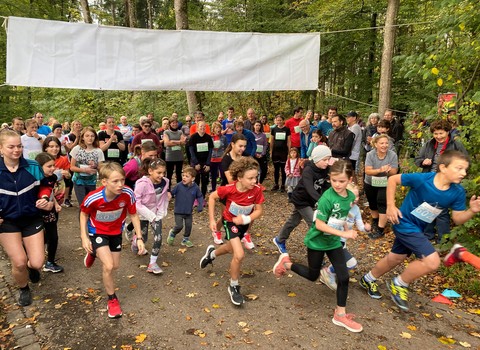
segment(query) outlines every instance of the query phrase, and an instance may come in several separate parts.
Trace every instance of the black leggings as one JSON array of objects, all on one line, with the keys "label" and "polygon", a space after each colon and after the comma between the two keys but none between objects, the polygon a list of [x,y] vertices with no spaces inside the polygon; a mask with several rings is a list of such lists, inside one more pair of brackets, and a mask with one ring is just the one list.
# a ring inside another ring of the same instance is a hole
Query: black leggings
[{"label": "black leggings", "polygon": [[345,260],[345,256],[342,246],[333,250],[323,251],[315,250],[307,248],[308,267],[302,264],[292,263],[291,270],[301,276],[311,281],[316,281],[319,277],[322,266],[325,253],[326,253],[335,270],[337,277],[337,289],[336,293],[337,299],[337,306],[345,307],[348,294],[349,275]]},{"label": "black leggings", "polygon": [[172,183],[172,178],[175,171],[176,178],[176,182],[177,184],[181,182],[182,180],[182,173],[183,161],[167,161],[166,163],[167,177],[169,180],[169,187],[171,187]]},{"label": "black leggings", "polygon": [[386,187],[374,187],[364,182],[364,191],[368,201],[370,210],[378,211],[380,215],[381,214],[386,214]]},{"label": "black leggings", "polygon": [[54,263],[58,246],[58,226],[57,228],[58,220],[58,213],[54,213],[55,217],[55,221],[48,222],[44,222],[44,233],[45,243],[47,247],[47,261]]},{"label": "black leggings", "polygon": [[268,172],[268,165],[267,156],[265,155],[260,158],[255,158],[255,160],[259,163],[260,169],[259,183],[262,184],[266,177]]},{"label": "black leggings", "polygon": [[281,185],[284,186],[285,184],[286,177],[285,168],[286,162],[275,161],[273,162],[274,166],[274,179],[275,185],[278,185],[279,184],[280,172],[282,176],[282,180]]}]

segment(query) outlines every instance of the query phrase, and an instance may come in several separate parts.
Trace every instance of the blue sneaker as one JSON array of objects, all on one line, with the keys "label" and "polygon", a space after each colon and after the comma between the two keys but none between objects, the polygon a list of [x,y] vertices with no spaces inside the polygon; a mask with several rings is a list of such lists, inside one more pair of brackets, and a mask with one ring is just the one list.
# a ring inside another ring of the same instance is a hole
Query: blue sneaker
[{"label": "blue sneaker", "polygon": [[273,242],[276,246],[281,254],[287,253],[288,252],[286,246],[285,242],[282,242],[278,241],[277,237],[274,237],[273,240]]},{"label": "blue sneaker", "polygon": [[408,300],[408,296],[409,292],[407,287],[400,286],[395,283],[393,278],[390,280],[386,281],[386,284],[389,291],[392,299],[399,308],[405,311],[409,310]]}]

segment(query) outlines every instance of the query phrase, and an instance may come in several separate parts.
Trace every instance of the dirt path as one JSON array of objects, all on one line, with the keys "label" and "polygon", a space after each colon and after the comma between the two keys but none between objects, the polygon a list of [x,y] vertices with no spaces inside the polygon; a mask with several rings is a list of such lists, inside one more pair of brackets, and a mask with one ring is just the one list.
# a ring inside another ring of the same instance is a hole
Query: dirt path
[{"label": "dirt path", "polygon": [[[388,251],[389,245],[386,241],[372,241],[363,236],[349,246],[359,262],[359,268],[352,273],[347,311],[355,313],[365,329],[361,334],[355,334],[334,325],[331,321],[336,295],[324,285],[310,282],[294,274],[286,276],[279,280],[274,277],[271,270],[279,254],[271,240],[286,219],[278,210],[289,213],[290,207],[283,194],[266,192],[265,216],[255,224],[254,239],[257,248],[255,252],[247,252],[241,279],[242,294],[251,296],[244,306],[239,308],[232,305],[227,294],[229,257],[221,257],[203,271],[199,267],[199,260],[212,240],[207,227],[207,213],[195,214],[192,238],[195,246],[187,250],[181,249],[179,236],[174,246],[162,245],[159,262],[163,263],[164,275],[156,276],[146,273],[147,257],[135,257],[125,243],[122,255],[122,263],[116,279],[119,297],[124,313],[123,319],[109,320],[106,314],[106,298],[102,287],[100,263],[96,263],[89,271],[83,267],[84,252],[81,248],[77,219],[78,207],[65,209],[61,214],[58,263],[65,267],[65,273],[56,275],[43,273],[41,283],[33,288],[35,300],[26,312],[44,349],[184,349],[221,348],[250,349],[254,348],[297,349],[384,349],[427,349],[462,348],[459,342],[469,343],[473,349],[480,349],[480,338],[470,334],[480,333],[479,316],[432,302],[414,293],[411,297],[411,311],[407,313],[399,311],[388,297],[378,300],[370,299],[356,281],[371,266],[381,250]],[[293,260],[305,262],[305,250],[302,241],[307,228],[303,223],[292,235],[288,245]],[[170,214],[164,222],[164,239],[173,222],[173,218]],[[438,337],[452,337],[457,343],[443,346]],[[5,261],[0,269],[11,286],[11,280]],[[143,341],[136,343],[136,337],[142,334],[147,335]],[[423,289],[423,284],[415,284],[412,289]],[[381,283],[381,292],[386,293],[385,285]]]}]

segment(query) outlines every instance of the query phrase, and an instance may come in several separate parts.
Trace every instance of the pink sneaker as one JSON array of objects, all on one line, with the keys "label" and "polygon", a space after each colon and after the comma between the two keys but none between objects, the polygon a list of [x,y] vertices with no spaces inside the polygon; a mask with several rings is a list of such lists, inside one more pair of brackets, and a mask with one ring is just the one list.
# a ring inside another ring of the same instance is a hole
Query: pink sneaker
[{"label": "pink sneaker", "polygon": [[280,255],[277,262],[276,263],[273,268],[274,275],[278,278],[282,276],[286,273],[286,270],[285,263],[291,263],[288,253],[284,253]]},{"label": "pink sneaker", "polygon": [[119,303],[118,298],[113,299],[109,300],[107,305],[108,315],[109,318],[120,318],[122,315],[123,314]]},{"label": "pink sneaker", "polygon": [[352,332],[361,332],[363,329],[362,325],[361,325],[353,320],[355,316],[352,314],[348,314],[338,315],[336,311],[334,313],[334,317],[332,318],[332,322],[336,325],[343,327]]},{"label": "pink sneaker", "polygon": [[96,256],[89,253],[87,253],[84,259],[84,264],[86,268],[90,268],[93,264],[95,262]]},{"label": "pink sneaker", "polygon": [[461,251],[462,252],[466,251],[468,250],[459,244],[454,244],[449,253],[445,256],[444,261],[444,265],[448,267],[454,265],[455,263],[462,262],[462,261],[459,255]]},{"label": "pink sneaker", "polygon": [[214,241],[215,244],[220,245],[224,243],[222,239],[222,235],[221,231],[214,230],[216,231],[212,231],[212,234]]},{"label": "pink sneaker", "polygon": [[247,250],[251,250],[255,248],[255,246],[251,239],[251,237],[250,233],[247,232],[241,240],[241,241],[244,245],[244,246]]}]

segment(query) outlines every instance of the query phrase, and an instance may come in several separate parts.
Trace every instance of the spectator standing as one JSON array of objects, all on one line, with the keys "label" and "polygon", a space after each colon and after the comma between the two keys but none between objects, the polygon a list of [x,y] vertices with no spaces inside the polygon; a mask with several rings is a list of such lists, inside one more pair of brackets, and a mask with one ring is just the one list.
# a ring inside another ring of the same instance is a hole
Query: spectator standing
[{"label": "spectator standing", "polygon": [[343,116],[336,116],[332,117],[332,123],[333,129],[329,135],[328,140],[328,145],[332,152],[332,157],[336,158],[345,159],[349,159],[354,141],[355,136],[356,135],[349,131],[345,125],[345,120]]},{"label": "spectator standing", "polygon": [[104,154],[105,161],[114,161],[122,165],[126,162],[126,158],[122,158],[122,152],[126,150],[125,144],[123,140],[123,137],[121,132],[114,129],[116,125],[114,117],[107,117],[105,121],[106,129],[98,133],[99,145]]},{"label": "spectator standing", "polygon": [[301,146],[300,143],[300,134],[301,130],[299,125],[301,121],[303,118],[303,107],[297,107],[294,111],[294,116],[285,122],[285,126],[289,128],[290,129],[291,141],[291,147],[295,147],[299,150]]}]

